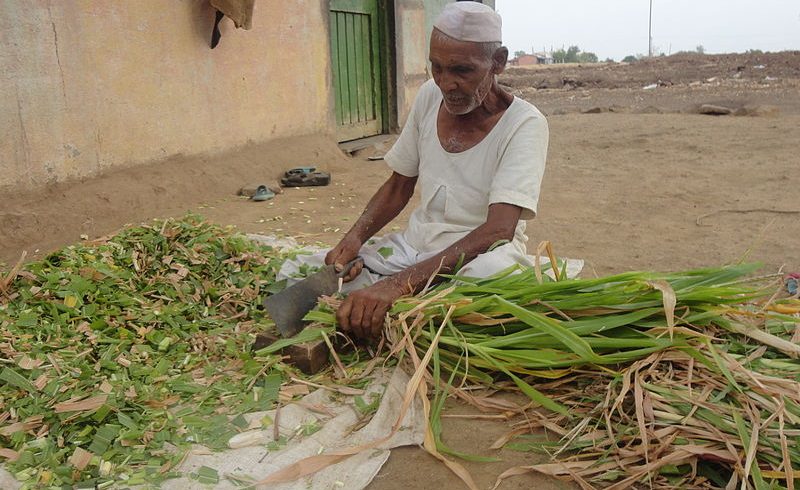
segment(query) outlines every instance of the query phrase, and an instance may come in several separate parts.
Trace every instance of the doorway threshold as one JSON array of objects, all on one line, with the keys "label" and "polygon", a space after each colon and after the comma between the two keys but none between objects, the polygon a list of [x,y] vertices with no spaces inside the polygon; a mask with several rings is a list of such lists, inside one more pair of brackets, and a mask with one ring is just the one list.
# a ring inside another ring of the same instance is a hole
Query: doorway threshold
[{"label": "doorway threshold", "polygon": [[[350,155],[361,150],[371,147],[378,149],[383,145],[392,139],[395,136],[391,134],[380,134],[382,135],[377,135],[344,142],[338,144],[340,150]],[[388,146],[383,150],[388,151]]]}]

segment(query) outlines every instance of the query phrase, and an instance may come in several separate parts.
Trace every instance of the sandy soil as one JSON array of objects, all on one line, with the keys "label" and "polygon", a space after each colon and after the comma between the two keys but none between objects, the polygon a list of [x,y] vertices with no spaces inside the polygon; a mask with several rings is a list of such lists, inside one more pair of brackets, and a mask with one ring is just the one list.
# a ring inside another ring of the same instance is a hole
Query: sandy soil
[{"label": "sandy soil", "polygon": [[[501,80],[517,94],[539,105],[550,118],[551,147],[538,216],[529,226],[532,248],[541,240],[552,240],[557,254],[587,259],[586,276],[639,269],[666,270],[718,265],[743,259],[763,262],[765,271],[786,270],[800,271],[800,201],[797,194],[800,187],[800,52],[777,55],[745,56],[677,56],[629,65],[575,66],[513,71]],[[368,162],[365,156],[385,153],[393,138],[352,158],[345,157],[327,138],[309,137],[245,148],[230,154],[199,158],[182,158],[46,189],[34,195],[5,196],[0,206],[0,260],[14,262],[25,249],[35,256],[69,243],[110,233],[127,223],[193,211],[248,232],[287,234],[308,242],[333,244],[358,216],[367,200],[388,174],[382,161]],[[370,489],[428,488],[460,488],[456,478],[418,448],[397,449]],[[313,163],[334,173],[331,187],[288,189],[271,201],[258,204],[236,196],[239,186],[273,182],[283,169]],[[458,450],[485,455],[496,455],[486,448],[507,429],[504,423],[445,419],[445,440]],[[502,463],[466,463],[482,488],[490,487],[498,474],[510,466],[541,461],[539,456],[501,451]],[[525,476],[508,480],[502,488],[574,488],[571,484]],[[750,115],[719,117],[695,114],[698,104],[722,104]],[[468,408],[453,402],[448,413],[469,413]],[[408,217],[406,212],[387,228],[400,229]],[[544,88],[537,80],[572,80]],[[650,90],[641,88],[660,80],[662,84]],[[580,80],[602,80],[593,84]]]}]

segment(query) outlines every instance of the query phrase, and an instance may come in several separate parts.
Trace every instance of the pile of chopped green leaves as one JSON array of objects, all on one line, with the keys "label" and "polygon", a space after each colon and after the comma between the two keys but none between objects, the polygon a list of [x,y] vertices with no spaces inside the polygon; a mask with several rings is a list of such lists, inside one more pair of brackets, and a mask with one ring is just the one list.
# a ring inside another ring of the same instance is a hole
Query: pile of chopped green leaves
[{"label": "pile of chopped green leaves", "polygon": [[50,486],[106,487],[120,481],[129,484],[153,483],[175,475],[171,472],[192,443],[221,450],[244,423],[242,413],[274,408],[286,367],[276,355],[259,355],[248,350],[257,332],[265,330],[258,306],[266,293],[275,287],[276,272],[287,255],[189,215],[181,220],[156,221],[146,226],[128,228],[108,240],[71,246],[7,274],[0,274],[0,461],[27,488]]}]

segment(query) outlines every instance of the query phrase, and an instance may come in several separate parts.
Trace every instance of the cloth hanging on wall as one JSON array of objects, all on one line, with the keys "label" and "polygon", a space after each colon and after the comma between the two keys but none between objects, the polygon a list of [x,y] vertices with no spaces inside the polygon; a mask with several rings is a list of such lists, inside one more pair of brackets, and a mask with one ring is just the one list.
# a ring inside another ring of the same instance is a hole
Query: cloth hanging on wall
[{"label": "cloth hanging on wall", "polygon": [[252,19],[255,0],[210,0],[211,5],[226,16],[232,20],[237,28],[242,28],[248,31],[252,26]]},{"label": "cloth hanging on wall", "polygon": [[211,46],[212,49],[217,46],[221,37],[221,33],[219,29],[219,23],[225,15],[232,20],[237,28],[242,28],[248,31],[252,26],[252,20],[255,0],[210,0],[211,5],[217,10],[212,31]]}]

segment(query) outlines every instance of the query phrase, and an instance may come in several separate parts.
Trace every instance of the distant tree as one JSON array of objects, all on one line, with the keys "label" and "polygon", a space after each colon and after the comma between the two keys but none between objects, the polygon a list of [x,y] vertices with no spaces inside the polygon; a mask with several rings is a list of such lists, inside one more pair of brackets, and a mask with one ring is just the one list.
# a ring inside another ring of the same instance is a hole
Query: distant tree
[{"label": "distant tree", "polygon": [[553,51],[552,55],[554,63],[597,63],[599,60],[596,54],[591,52],[582,52],[580,48],[576,45],[572,45],[566,50],[560,49]]},{"label": "distant tree", "polygon": [[610,58],[606,58],[604,62],[607,63],[615,63],[615,60],[614,59],[609,57]]},{"label": "distant tree", "polygon": [[746,51],[746,54],[759,55],[763,54],[763,51],[759,49],[750,49]]},{"label": "distant tree", "polygon": [[514,52],[514,56],[515,58],[519,58],[526,55],[527,54],[525,51],[519,50],[521,51],[516,51]]},{"label": "distant tree", "polygon": [[703,45],[698,45],[695,50],[698,54],[705,54],[705,49]]},{"label": "distant tree", "polygon": [[565,58],[565,62],[570,63],[576,63],[580,61],[579,57],[580,49],[577,45],[572,45],[567,49]]},{"label": "distant tree", "polygon": [[636,56],[632,55],[628,55],[622,59],[622,62],[629,63],[631,63],[637,61],[638,59]]}]

